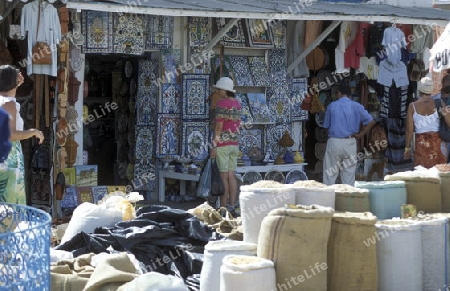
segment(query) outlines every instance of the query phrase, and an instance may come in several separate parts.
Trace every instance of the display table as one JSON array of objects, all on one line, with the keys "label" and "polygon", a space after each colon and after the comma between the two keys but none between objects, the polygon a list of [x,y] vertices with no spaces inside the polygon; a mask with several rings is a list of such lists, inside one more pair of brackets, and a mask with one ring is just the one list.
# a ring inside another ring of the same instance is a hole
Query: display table
[{"label": "display table", "polygon": [[[180,195],[182,196],[186,194],[186,181],[199,181],[201,175],[193,174],[188,174],[170,171],[160,170],[159,173],[158,194],[159,202],[165,202],[165,178],[168,178],[180,181]],[[268,172],[274,170],[282,172],[288,172],[292,170],[304,170],[304,166],[308,163],[294,163],[292,164],[266,165],[262,166],[242,166],[236,168],[236,173],[243,174],[249,171],[264,172]]]},{"label": "display table", "polygon": [[158,194],[159,192],[159,202],[164,202],[165,200],[165,178],[175,179],[176,180],[180,180],[180,195],[182,196],[186,194],[186,181],[199,181],[201,175],[197,174],[189,174],[176,172],[172,171],[168,171],[160,170],[159,173],[159,181],[158,185],[159,189]]},{"label": "display table", "polygon": [[236,168],[236,172],[240,174],[242,174],[248,172],[248,171],[263,172],[263,173],[268,172],[274,170],[282,172],[288,172],[292,170],[300,170],[304,171],[304,166],[308,164],[306,163],[294,163],[290,164],[265,165],[257,166],[241,166]]}]

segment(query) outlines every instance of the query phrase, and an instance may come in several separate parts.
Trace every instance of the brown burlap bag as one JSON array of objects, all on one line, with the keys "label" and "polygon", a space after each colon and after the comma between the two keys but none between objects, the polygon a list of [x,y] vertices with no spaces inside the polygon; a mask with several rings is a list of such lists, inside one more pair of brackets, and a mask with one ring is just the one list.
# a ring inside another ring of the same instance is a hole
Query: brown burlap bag
[{"label": "brown burlap bag", "polygon": [[438,175],[427,175],[418,171],[416,172],[408,171],[406,172],[400,172],[393,175],[386,175],[384,179],[386,181],[394,181],[396,180],[405,181],[405,185],[407,192],[407,204],[412,204],[416,206],[417,211],[422,211],[425,213],[434,213],[442,211],[441,192],[441,180]]},{"label": "brown burlap bag", "polygon": [[448,164],[441,164],[435,166],[439,171],[439,176],[441,180],[441,196],[442,208],[442,212],[446,213],[450,212],[450,165]]},{"label": "brown burlap bag", "polygon": [[[297,205],[290,208],[285,207],[272,210],[263,220],[259,234],[257,256],[268,259],[274,262],[275,266],[277,286],[281,290],[288,289],[294,291],[323,291],[327,290],[327,246],[331,224],[331,219],[334,212],[332,208],[315,205],[307,206]],[[290,280],[295,277],[297,284],[292,283],[287,287],[287,280]]]},{"label": "brown burlap bag", "polygon": [[366,246],[363,242],[374,235],[376,231],[375,225],[377,218],[369,212],[364,213],[335,213],[332,219],[331,229],[328,244],[328,291],[349,291],[378,290],[377,261],[376,244]]},{"label": "brown burlap bag", "polygon": [[370,212],[369,189],[362,189],[347,185],[343,184],[335,184],[328,187],[335,189],[335,210],[341,212]]}]

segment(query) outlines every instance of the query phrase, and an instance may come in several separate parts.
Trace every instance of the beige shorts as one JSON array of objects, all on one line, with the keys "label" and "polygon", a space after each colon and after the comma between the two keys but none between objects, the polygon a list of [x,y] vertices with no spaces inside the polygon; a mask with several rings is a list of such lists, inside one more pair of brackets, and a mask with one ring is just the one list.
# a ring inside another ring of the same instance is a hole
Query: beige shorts
[{"label": "beige shorts", "polygon": [[237,145],[230,145],[226,146],[218,147],[216,149],[216,162],[218,166],[220,172],[222,172],[235,171],[235,170],[237,166],[237,158],[239,151],[239,146]]}]

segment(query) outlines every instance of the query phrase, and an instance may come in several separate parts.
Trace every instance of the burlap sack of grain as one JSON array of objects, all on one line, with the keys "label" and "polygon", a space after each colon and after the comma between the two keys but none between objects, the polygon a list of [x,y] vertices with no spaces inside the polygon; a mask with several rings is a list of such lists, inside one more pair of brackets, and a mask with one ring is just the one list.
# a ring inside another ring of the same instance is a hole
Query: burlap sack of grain
[{"label": "burlap sack of grain", "polygon": [[333,185],[327,186],[335,190],[335,211],[346,212],[370,212],[369,191],[368,189],[362,189],[354,187],[349,185],[343,184],[335,184]]},{"label": "burlap sack of grain", "polygon": [[439,170],[438,174],[441,180],[441,196],[442,208],[442,212],[446,213],[450,212],[450,165],[448,164],[442,164],[440,165],[436,165],[435,168]]},{"label": "burlap sack of grain", "polygon": [[263,291],[272,291],[276,290],[274,263],[269,260],[252,256],[236,255],[228,255],[224,257],[220,271],[220,291],[254,290]]},{"label": "burlap sack of grain", "polygon": [[303,181],[298,181],[290,185],[294,189],[295,199],[295,204],[306,205],[310,205],[315,204],[327,207],[335,208],[335,193],[334,189],[328,187],[324,184],[313,180],[301,180]]},{"label": "burlap sack of grain", "polygon": [[230,240],[223,241],[210,241],[205,247],[203,262],[200,277],[200,291],[220,291],[220,267],[225,256],[230,255],[237,255],[256,256],[257,245],[255,244]]},{"label": "burlap sack of grain", "polygon": [[[282,290],[283,286],[288,287],[288,290],[297,291],[323,291],[327,290],[327,246],[331,225],[331,220],[334,213],[334,209],[317,205],[306,206],[300,205],[274,209],[263,220],[259,237],[257,253],[258,257],[265,258],[274,262],[275,266],[277,286]],[[286,280],[290,280],[293,276],[298,284],[293,283],[288,286]]]},{"label": "burlap sack of grain", "polygon": [[386,181],[405,181],[405,185],[407,190],[407,204],[412,204],[416,206],[417,211],[422,211],[425,213],[434,213],[442,211],[441,192],[441,180],[436,168],[427,169],[418,167],[413,171],[398,172],[392,175],[386,175],[384,179]]},{"label": "burlap sack of grain", "polygon": [[291,188],[287,185],[274,181],[259,181],[251,185],[241,186],[240,191],[239,200],[240,204],[243,230],[243,238],[245,242],[253,243],[257,244],[261,223],[264,217],[273,209],[282,207],[286,204],[295,204],[295,197]]},{"label": "burlap sack of grain", "polygon": [[373,235],[376,231],[375,225],[377,218],[369,212],[364,213],[335,213],[332,219],[330,235],[328,243],[328,291],[348,291],[377,290],[378,286],[376,243],[368,247],[362,242]]}]

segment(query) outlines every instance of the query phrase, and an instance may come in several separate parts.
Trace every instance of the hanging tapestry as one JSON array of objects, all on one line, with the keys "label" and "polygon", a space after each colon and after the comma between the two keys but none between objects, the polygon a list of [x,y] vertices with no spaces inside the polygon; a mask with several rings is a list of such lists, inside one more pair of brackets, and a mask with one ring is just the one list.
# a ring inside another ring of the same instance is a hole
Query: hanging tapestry
[{"label": "hanging tapestry", "polygon": [[236,99],[240,102],[241,106],[241,123],[243,124],[247,124],[251,125],[253,122],[254,121],[251,113],[247,98],[246,94],[237,93],[236,95]]},{"label": "hanging tapestry", "polygon": [[145,50],[160,49],[166,49],[171,47],[173,42],[174,21],[174,17],[168,16],[157,15],[152,15],[147,17],[146,33]]},{"label": "hanging tapestry", "polygon": [[286,73],[286,67],[285,50],[278,49],[274,49],[269,51],[269,63],[270,73],[272,74],[280,72],[284,72],[285,75]]},{"label": "hanging tapestry", "polygon": [[136,97],[136,124],[140,126],[145,126],[154,123],[156,112],[157,114],[156,107],[157,99],[156,94],[147,94],[143,93]]},{"label": "hanging tapestry", "polygon": [[250,69],[250,66],[248,61],[247,56],[230,55],[231,56],[227,56],[229,62],[232,66],[235,79],[235,85],[242,86],[254,86],[254,83]]},{"label": "hanging tapestry", "polygon": [[188,63],[181,67],[182,72],[191,71],[187,69],[189,65],[190,66],[192,67],[192,72],[198,74],[209,74],[210,72],[210,65],[209,67],[211,55],[210,54],[200,47],[191,47],[190,50],[190,58]]},{"label": "hanging tapestry", "polygon": [[241,129],[240,131],[240,135],[239,146],[240,150],[243,154],[248,155],[248,151],[253,147],[255,146],[260,149],[263,149],[263,131],[260,129]]},{"label": "hanging tapestry", "polygon": [[158,94],[158,86],[165,82],[160,82],[159,71],[159,62],[160,61],[146,58],[141,58],[139,61],[138,90],[138,94],[145,94],[145,93],[149,94],[154,93]]},{"label": "hanging tapestry", "polygon": [[204,47],[209,43],[210,39],[210,31],[209,18],[205,17],[190,17],[188,18],[189,28],[189,35],[190,47]]},{"label": "hanging tapestry", "polygon": [[255,87],[256,86],[267,86],[270,84],[270,80],[268,72],[268,68],[264,56],[249,56],[248,59],[249,64],[252,77],[253,77]]},{"label": "hanging tapestry", "polygon": [[181,91],[180,85],[176,84],[163,84],[162,87],[160,106],[160,110],[159,108],[160,113],[171,113],[176,114],[181,113],[181,104],[182,100]]},{"label": "hanging tapestry", "polygon": [[189,121],[184,121],[183,124],[182,148],[181,153],[184,156],[189,157],[195,159],[202,160],[208,156],[209,142],[208,140],[209,124],[207,121],[203,122]]},{"label": "hanging tapestry", "polygon": [[290,112],[291,110],[286,88],[276,85],[276,86],[268,88],[266,93],[267,95],[268,104],[270,112],[270,118],[271,122],[278,123],[285,123],[290,121]]},{"label": "hanging tapestry", "polygon": [[113,39],[112,35],[113,27],[113,20],[112,13],[99,11],[82,10],[82,16],[84,29],[83,29],[86,39],[83,46],[83,53],[113,53]]},{"label": "hanging tapestry", "polygon": [[154,133],[155,129],[155,125],[151,126],[142,126],[136,127],[136,135],[135,150],[135,154],[136,160],[140,159],[143,160],[150,160],[154,158],[155,140],[155,135]]},{"label": "hanging tapestry", "polygon": [[183,74],[182,78],[183,82],[182,114],[182,120],[203,119],[209,119],[209,103],[205,101],[210,94],[210,74]]},{"label": "hanging tapestry", "polygon": [[289,94],[290,92],[289,102],[291,109],[291,121],[304,121],[308,120],[308,110],[301,110],[301,105],[307,93],[308,86],[307,82],[307,78],[288,78]]},{"label": "hanging tapestry", "polygon": [[178,49],[167,49],[161,51],[162,59],[162,69],[163,75],[162,79],[164,80],[164,83],[169,83],[174,84],[179,83],[179,69],[181,57],[181,51]]},{"label": "hanging tapestry", "polygon": [[287,24],[286,20],[281,20],[283,21],[278,21],[275,23],[271,25],[272,35],[273,35],[274,45],[276,49],[286,49],[286,36]]},{"label": "hanging tapestry", "polygon": [[278,141],[280,140],[283,135],[285,131],[288,131],[292,137],[292,124],[288,123],[287,124],[271,125],[267,125],[265,129],[266,149],[266,150],[270,149],[275,157],[281,152],[283,148],[278,145]]},{"label": "hanging tapestry", "polygon": [[[229,30],[220,40],[220,44],[225,46],[240,47],[245,47],[246,43],[244,32],[241,19],[239,19],[235,25],[231,28]],[[217,32],[220,32],[225,26],[228,22],[229,20],[225,18],[216,18],[216,22],[215,22],[217,30]]]},{"label": "hanging tapestry", "polygon": [[159,134],[157,136],[156,156],[173,155],[179,155],[181,132],[182,132],[181,123],[181,117],[177,114],[158,114],[158,121],[157,125],[159,130]]},{"label": "hanging tapestry", "polygon": [[270,122],[270,112],[266,99],[265,93],[247,93],[248,100],[249,102],[249,106],[255,123],[265,123]]},{"label": "hanging tapestry", "polygon": [[127,54],[142,55],[144,51],[144,36],[145,20],[144,16],[137,14],[130,14],[114,13],[114,53]]},{"label": "hanging tapestry", "polygon": [[249,44],[249,46],[254,47],[258,47],[273,48],[273,38],[272,31],[270,27],[271,21],[260,19],[246,19],[245,21]]}]

